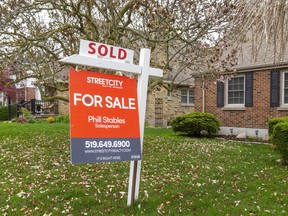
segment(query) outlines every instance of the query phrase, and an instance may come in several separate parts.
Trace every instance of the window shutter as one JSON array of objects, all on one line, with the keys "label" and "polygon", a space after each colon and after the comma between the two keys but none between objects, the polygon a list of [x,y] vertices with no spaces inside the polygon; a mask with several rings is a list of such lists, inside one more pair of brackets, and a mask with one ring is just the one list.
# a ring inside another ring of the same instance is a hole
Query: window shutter
[{"label": "window shutter", "polygon": [[270,73],[270,106],[273,107],[278,107],[279,105],[279,101],[280,77],[280,71],[277,69],[272,69]]},{"label": "window shutter", "polygon": [[253,73],[251,72],[252,73],[247,73],[245,79],[245,107],[252,107],[253,105]]},{"label": "window shutter", "polygon": [[217,107],[223,107],[224,105],[224,83],[220,81],[217,81]]}]

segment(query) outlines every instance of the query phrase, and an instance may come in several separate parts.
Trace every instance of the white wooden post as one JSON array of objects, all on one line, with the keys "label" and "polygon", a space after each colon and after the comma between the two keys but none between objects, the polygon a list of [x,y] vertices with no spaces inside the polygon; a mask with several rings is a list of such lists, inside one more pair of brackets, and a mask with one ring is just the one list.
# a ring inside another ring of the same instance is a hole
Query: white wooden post
[{"label": "white wooden post", "polygon": [[[147,92],[150,68],[150,53],[151,53],[149,49],[141,49],[140,53],[139,66],[141,66],[141,74],[138,75],[138,84],[137,88],[138,92],[139,119],[140,129],[141,151],[143,150],[144,127],[145,123],[146,104],[147,98]],[[129,180],[128,197],[127,204],[128,206],[132,204],[138,199],[139,195],[140,180],[141,164],[141,160],[137,161],[131,161],[130,164],[130,173]]]}]

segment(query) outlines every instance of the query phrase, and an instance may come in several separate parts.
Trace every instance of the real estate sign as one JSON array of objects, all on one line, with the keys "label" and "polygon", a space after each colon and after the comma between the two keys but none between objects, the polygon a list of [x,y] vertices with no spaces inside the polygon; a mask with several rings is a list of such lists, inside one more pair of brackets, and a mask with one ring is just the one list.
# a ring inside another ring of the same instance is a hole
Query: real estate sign
[{"label": "real estate sign", "polygon": [[[129,183],[127,204],[131,205],[134,201],[138,199],[140,180],[141,160],[141,148],[143,142],[146,102],[149,76],[163,77],[163,70],[150,67],[150,62],[151,50],[143,48],[140,50],[139,65],[133,65],[133,59],[134,51],[128,49],[86,40],[81,40],[79,54],[74,54],[61,60],[62,63],[88,66],[116,71],[127,72],[134,74],[138,74],[137,87],[136,91],[136,79],[125,77],[94,72],[70,70],[69,74],[70,78],[70,123],[71,159],[72,163],[106,162],[115,161],[130,160],[130,166]],[[139,107],[139,116],[138,113],[138,105]]]},{"label": "real estate sign", "polygon": [[134,160],[141,160],[141,149],[139,125],[137,89],[136,79],[127,77],[88,71],[77,71],[70,68],[69,75],[70,101],[70,127],[71,159],[72,163],[108,162],[115,161]]}]

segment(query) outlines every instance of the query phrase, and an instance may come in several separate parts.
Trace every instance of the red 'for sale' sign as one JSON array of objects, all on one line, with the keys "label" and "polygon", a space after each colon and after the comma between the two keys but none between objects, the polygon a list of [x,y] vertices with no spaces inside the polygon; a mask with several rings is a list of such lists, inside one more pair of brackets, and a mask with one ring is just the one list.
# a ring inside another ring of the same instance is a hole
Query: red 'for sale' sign
[{"label": "red 'for sale' sign", "polygon": [[137,91],[136,79],[122,76],[85,71],[77,71],[70,68],[69,73],[70,103],[70,127],[71,159],[72,163],[79,163],[102,162],[132,160],[141,160],[141,150],[139,126]]}]

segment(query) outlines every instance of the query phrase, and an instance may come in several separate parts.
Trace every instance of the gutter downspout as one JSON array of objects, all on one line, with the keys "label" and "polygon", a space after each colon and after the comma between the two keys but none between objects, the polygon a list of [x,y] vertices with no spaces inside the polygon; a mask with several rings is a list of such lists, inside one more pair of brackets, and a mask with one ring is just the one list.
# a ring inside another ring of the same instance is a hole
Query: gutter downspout
[{"label": "gutter downspout", "polygon": [[202,111],[204,114],[205,110],[205,81],[203,77],[202,86]]}]

